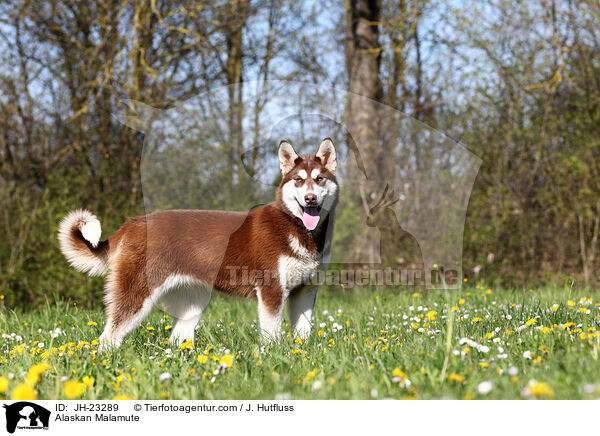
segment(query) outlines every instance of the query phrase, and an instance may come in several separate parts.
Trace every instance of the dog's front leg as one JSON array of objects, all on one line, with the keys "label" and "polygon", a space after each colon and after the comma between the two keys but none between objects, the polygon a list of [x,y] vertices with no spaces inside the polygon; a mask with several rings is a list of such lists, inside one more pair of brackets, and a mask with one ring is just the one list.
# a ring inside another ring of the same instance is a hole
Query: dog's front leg
[{"label": "dog's front leg", "polygon": [[266,342],[272,342],[277,340],[281,333],[282,314],[284,303],[284,294],[280,289],[269,287],[257,288],[258,308],[258,314],[261,333],[261,339]]},{"label": "dog's front leg", "polygon": [[311,286],[305,286],[292,294],[288,300],[288,307],[291,325],[292,330],[296,336],[305,339],[310,336],[312,315],[317,293],[318,287],[313,285]]}]

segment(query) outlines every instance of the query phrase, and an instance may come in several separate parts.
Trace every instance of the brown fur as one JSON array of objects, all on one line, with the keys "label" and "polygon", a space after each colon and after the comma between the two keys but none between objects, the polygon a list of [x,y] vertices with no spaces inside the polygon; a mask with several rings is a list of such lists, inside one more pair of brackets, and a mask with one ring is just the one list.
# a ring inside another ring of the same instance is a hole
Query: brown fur
[{"label": "brown fur", "polygon": [[[281,198],[281,189],[284,184],[295,177],[300,169],[305,169],[309,175],[314,168],[319,168],[322,175],[335,181],[335,174],[326,168],[319,157],[312,155],[302,155],[295,160],[293,168],[283,176],[275,202],[254,209],[246,213],[242,212],[192,210],[169,210],[132,218],[108,239],[94,248],[85,240],[77,228],[73,229],[72,237],[77,246],[103,257],[108,267],[108,276],[106,288],[107,317],[111,328],[116,330],[139,312],[145,301],[157,287],[161,286],[170,275],[177,274],[191,276],[224,293],[247,297],[255,297],[260,278],[251,279],[249,283],[241,283],[241,268],[271,272],[268,284],[260,281],[261,297],[267,309],[273,313],[279,312],[283,303],[283,291],[276,273],[278,260],[281,255],[295,256],[289,244],[289,234],[295,236],[306,249],[315,254],[320,261],[331,213],[326,217],[314,231],[308,231],[299,219],[288,211]],[[237,280],[232,279],[231,267],[237,267]]]}]

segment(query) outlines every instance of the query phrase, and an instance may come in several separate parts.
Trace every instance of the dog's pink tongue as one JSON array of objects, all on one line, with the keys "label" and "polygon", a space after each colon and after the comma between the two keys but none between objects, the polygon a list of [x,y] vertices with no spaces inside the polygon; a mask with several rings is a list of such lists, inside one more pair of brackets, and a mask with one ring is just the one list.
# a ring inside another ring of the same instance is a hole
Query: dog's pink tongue
[{"label": "dog's pink tongue", "polygon": [[309,230],[314,230],[318,223],[320,218],[318,210],[316,207],[305,207],[303,213],[302,220],[305,226]]}]

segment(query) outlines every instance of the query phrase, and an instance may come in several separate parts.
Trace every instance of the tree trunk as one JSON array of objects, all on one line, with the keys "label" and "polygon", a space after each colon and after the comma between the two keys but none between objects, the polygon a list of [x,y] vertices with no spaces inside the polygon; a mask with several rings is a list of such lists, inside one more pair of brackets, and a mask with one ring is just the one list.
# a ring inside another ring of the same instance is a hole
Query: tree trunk
[{"label": "tree trunk", "polygon": [[[381,101],[383,97],[383,88],[380,76],[381,47],[379,41],[380,3],[376,0],[346,0],[346,24],[347,28],[346,55],[346,63],[349,80],[349,95],[346,104],[346,111],[345,118],[349,132],[348,144],[358,161],[358,166],[362,169],[365,176],[371,179],[377,173],[386,176],[378,172],[385,168],[384,155],[378,141],[378,121],[376,105],[362,97],[377,101]],[[365,190],[369,196],[379,184],[376,180],[367,180],[359,176],[357,182],[367,186]]]},{"label": "tree trunk", "polygon": [[[389,177],[388,165],[390,160],[385,158],[379,137],[379,122],[377,102],[381,102],[383,98],[383,87],[380,77],[380,68],[382,48],[379,41],[380,25],[380,2],[376,0],[345,0],[346,18],[346,45],[345,50],[347,71],[349,80],[348,93],[344,117],[347,129],[347,141],[349,149],[348,164],[346,168],[346,183],[359,188],[347,193],[354,207],[364,206],[372,202],[382,190]],[[355,235],[357,251],[354,255],[355,259],[368,258],[372,262],[380,255],[367,248],[368,252],[361,252],[371,245],[359,235]],[[354,158],[356,162],[356,168],[350,160]]]},{"label": "tree trunk", "polygon": [[243,30],[246,23],[247,9],[248,5],[246,0],[237,0],[229,3],[228,8],[228,14],[231,24],[226,38],[227,50],[227,56],[226,71],[228,84],[230,137],[229,139],[231,150],[231,160],[232,166],[231,170],[232,178],[235,173],[237,163],[237,183],[241,180],[244,170],[243,166],[240,162],[240,157],[243,152],[243,134],[242,130],[243,110]]}]

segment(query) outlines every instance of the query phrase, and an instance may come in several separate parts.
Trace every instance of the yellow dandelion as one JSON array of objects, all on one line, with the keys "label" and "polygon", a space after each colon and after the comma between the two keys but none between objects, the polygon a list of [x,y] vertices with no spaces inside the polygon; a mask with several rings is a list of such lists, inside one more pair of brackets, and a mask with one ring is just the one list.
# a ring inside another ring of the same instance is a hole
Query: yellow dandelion
[{"label": "yellow dandelion", "polygon": [[82,396],[85,392],[87,388],[86,384],[76,381],[70,380],[72,381],[67,381],[63,387],[64,396],[68,399],[74,399]]},{"label": "yellow dandelion", "polygon": [[94,384],[95,380],[96,379],[92,376],[85,376],[82,378],[82,382],[89,388],[92,388]]},{"label": "yellow dandelion", "polygon": [[96,322],[92,321],[88,321],[87,324],[89,326],[97,326],[98,324]]},{"label": "yellow dandelion", "polygon": [[7,378],[2,376],[1,378],[0,376],[0,394],[5,394],[7,390],[9,382]]},{"label": "yellow dandelion", "polygon": [[318,369],[314,369],[314,370],[309,371],[305,377],[306,382],[307,381],[310,381],[317,375],[318,371]]},{"label": "yellow dandelion", "polygon": [[472,323],[478,323],[484,320],[480,317],[476,317],[472,319]]},{"label": "yellow dandelion", "polygon": [[461,383],[465,381],[465,377],[461,375],[455,373],[451,373],[450,375],[449,373],[448,380],[460,383]]},{"label": "yellow dandelion", "polygon": [[398,368],[396,368],[392,371],[392,375],[398,377],[405,379],[409,378],[408,377],[405,373]]},{"label": "yellow dandelion", "polygon": [[301,338],[297,337],[295,340],[296,343],[298,344],[302,344],[303,342]]},{"label": "yellow dandelion", "polygon": [[231,354],[227,354],[223,356],[222,356],[219,362],[220,365],[226,365],[227,367],[231,367],[233,362],[233,357]]},{"label": "yellow dandelion", "polygon": [[193,342],[189,340],[185,339],[180,346],[179,350],[183,351],[184,350],[189,349],[193,349]]},{"label": "yellow dandelion", "polygon": [[299,349],[295,349],[290,351],[290,354],[295,355],[301,354],[304,355],[308,353],[304,350]]},{"label": "yellow dandelion", "polygon": [[125,395],[118,395],[114,397],[113,396],[113,400],[133,400],[133,398],[129,396]]},{"label": "yellow dandelion", "polygon": [[202,355],[198,355],[197,360],[200,363],[206,363],[208,360],[208,356],[206,355],[200,354]]},{"label": "yellow dandelion", "polygon": [[427,313],[425,318],[428,320],[435,320],[438,312],[434,310],[432,310]]},{"label": "yellow dandelion", "polygon": [[530,389],[531,394],[537,398],[550,398],[550,399],[554,398],[554,392],[551,386],[544,382],[533,382],[528,385],[529,391]]},{"label": "yellow dandelion", "polygon": [[467,392],[463,398],[463,400],[474,400],[476,396],[477,395],[473,392]]},{"label": "yellow dandelion", "polygon": [[532,318],[532,319],[527,320],[525,324],[525,325],[529,326],[533,325],[537,323],[537,320]]},{"label": "yellow dandelion", "polygon": [[38,398],[35,391],[31,385],[24,383],[15,387],[12,392],[11,399],[16,400],[34,400]]},{"label": "yellow dandelion", "polygon": [[34,365],[30,368],[26,377],[26,383],[32,386],[39,382],[42,375],[51,368],[49,364],[43,363],[38,364]]}]

